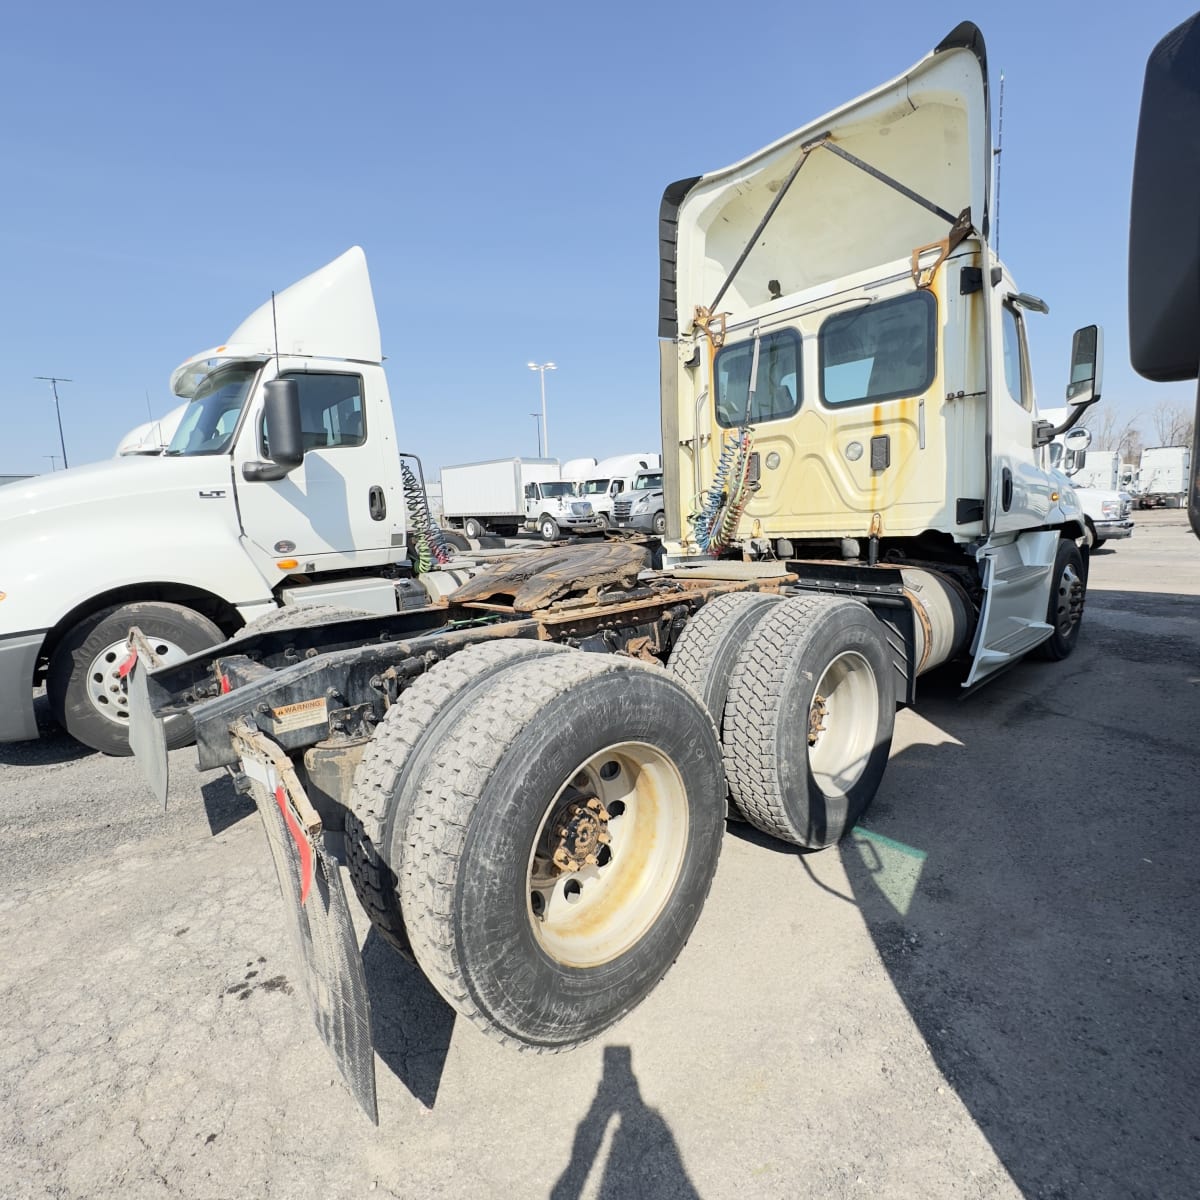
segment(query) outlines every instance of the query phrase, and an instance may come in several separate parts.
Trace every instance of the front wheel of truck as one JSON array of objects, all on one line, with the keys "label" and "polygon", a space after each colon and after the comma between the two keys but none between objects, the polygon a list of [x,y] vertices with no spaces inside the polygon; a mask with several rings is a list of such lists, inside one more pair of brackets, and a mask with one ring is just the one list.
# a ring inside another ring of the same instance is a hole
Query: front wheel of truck
[{"label": "front wheel of truck", "polygon": [[[120,666],[128,656],[127,641],[130,627],[138,626],[164,666],[179,661],[224,640],[223,632],[208,618],[182,605],[157,601],[127,604],[90,615],[65,634],[51,656],[46,683],[52,715],[74,739],[95,750],[118,757],[131,754],[128,737],[129,708],[124,678],[120,674]],[[167,747],[175,749],[192,741],[191,721],[176,717],[166,724]]]},{"label": "front wheel of truck", "polygon": [[558,524],[552,517],[544,514],[540,519],[538,529],[543,540],[548,542],[556,540],[562,535]]},{"label": "front wheel of truck", "polygon": [[570,652],[510,666],[454,715],[416,792],[405,832],[400,885],[404,915],[417,961],[451,1006],[494,1038],[535,1052],[567,1050],[602,1033],[648,995],[681,952],[699,915],[715,873],[724,823],[724,780],[715,728],[698,699],[659,669],[609,656]]},{"label": "front wheel of truck", "polygon": [[1080,549],[1073,541],[1063,538],[1058,543],[1054,573],[1047,613],[1047,623],[1053,627],[1052,635],[1037,648],[1037,656],[1050,661],[1060,661],[1071,655],[1079,635],[1086,596],[1086,574]]}]

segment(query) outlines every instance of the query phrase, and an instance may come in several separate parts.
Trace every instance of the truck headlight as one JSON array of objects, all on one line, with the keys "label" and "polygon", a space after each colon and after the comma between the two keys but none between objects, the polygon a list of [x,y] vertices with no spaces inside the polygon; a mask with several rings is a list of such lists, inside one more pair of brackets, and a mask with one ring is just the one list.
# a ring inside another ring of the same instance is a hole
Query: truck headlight
[{"label": "truck headlight", "polygon": [[632,511],[637,512],[645,511],[649,506],[649,496],[645,496],[640,498],[634,503]]},{"label": "truck headlight", "polygon": [[1119,518],[1121,505],[1119,500],[1117,501],[1103,501],[1101,504],[1101,515],[1105,518],[1114,520]]}]

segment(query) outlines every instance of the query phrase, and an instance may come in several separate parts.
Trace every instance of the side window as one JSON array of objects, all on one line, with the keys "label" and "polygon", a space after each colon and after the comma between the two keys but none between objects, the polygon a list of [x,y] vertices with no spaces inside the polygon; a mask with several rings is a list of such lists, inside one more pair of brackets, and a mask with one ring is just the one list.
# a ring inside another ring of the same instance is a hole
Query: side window
[{"label": "side window", "polygon": [[1031,395],[1025,382],[1026,378],[1024,367],[1025,357],[1020,319],[1014,309],[1010,305],[1005,305],[1002,312],[1003,330],[1003,358],[1005,382],[1010,397],[1027,410],[1031,410]]},{"label": "side window", "polygon": [[538,498],[538,494],[536,484],[526,484],[524,490],[524,496],[526,500],[534,499]]},{"label": "side window", "polygon": [[822,401],[828,405],[871,403],[921,394],[931,386],[936,373],[936,338],[937,304],[930,292],[922,290],[896,298],[876,302],[852,311],[830,315],[823,323],[819,335],[819,363]]},{"label": "side window", "polygon": [[[366,439],[362,379],[359,375],[289,372],[283,376],[297,381],[300,397],[301,423],[304,447],[308,450],[323,448],[361,445]],[[261,438],[265,453],[268,449],[264,431]]]},{"label": "side window", "polygon": [[799,334],[793,330],[780,330],[759,338],[759,359],[755,390],[752,401],[749,392],[754,356],[754,341],[742,342],[727,346],[720,351],[714,363],[716,420],[722,427],[731,428],[746,423],[754,424],[789,417],[795,414],[800,405],[800,378],[801,344]]}]

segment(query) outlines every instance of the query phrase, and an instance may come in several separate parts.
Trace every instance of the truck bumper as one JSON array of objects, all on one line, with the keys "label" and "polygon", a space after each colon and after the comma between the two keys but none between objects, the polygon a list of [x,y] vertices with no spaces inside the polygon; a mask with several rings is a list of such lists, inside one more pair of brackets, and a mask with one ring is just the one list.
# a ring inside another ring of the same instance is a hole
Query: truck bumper
[{"label": "truck bumper", "polygon": [[39,737],[33,706],[33,678],[36,661],[47,631],[43,630],[0,639],[0,743],[33,740]]},{"label": "truck bumper", "polygon": [[649,514],[634,516],[621,520],[617,524],[619,529],[629,529],[644,532],[653,532],[654,512]]},{"label": "truck bumper", "polygon": [[1131,520],[1126,521],[1104,522],[1095,523],[1096,535],[1097,539],[1109,540],[1129,538],[1133,532],[1135,523]]}]

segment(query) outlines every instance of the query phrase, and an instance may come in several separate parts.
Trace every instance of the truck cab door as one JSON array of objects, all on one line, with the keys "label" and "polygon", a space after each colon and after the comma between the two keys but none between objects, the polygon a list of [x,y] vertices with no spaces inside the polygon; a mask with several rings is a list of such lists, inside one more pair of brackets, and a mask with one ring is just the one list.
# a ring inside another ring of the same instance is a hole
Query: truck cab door
[{"label": "truck cab door", "polygon": [[1015,532],[1045,524],[1051,507],[1051,480],[1040,465],[1038,452],[1033,448],[1033,432],[1036,407],[1026,339],[1024,316],[1018,306],[1006,299],[993,309],[992,420],[992,465],[991,498],[992,530],[996,533]]},{"label": "truck cab door", "polygon": [[393,425],[379,409],[389,403],[381,368],[364,364],[356,370],[320,371],[288,369],[286,362],[279,376],[294,379],[298,384],[305,455],[303,461],[279,480],[248,480],[242,468],[248,463],[268,460],[262,417],[262,382],[240,433],[233,459],[243,533],[258,553],[269,560],[296,559],[300,569],[324,570],[387,562],[404,544],[403,501],[397,481],[395,451],[387,436]]}]

